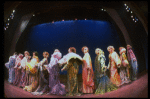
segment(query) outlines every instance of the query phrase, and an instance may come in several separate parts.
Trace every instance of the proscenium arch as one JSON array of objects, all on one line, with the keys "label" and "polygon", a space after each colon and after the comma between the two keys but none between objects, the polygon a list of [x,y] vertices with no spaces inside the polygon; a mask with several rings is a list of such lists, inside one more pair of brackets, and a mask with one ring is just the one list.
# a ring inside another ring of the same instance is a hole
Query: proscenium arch
[{"label": "proscenium arch", "polygon": [[123,22],[116,11],[116,10],[108,8],[107,7],[107,12],[110,16],[115,22],[121,31],[123,35],[126,42],[126,44],[132,45],[131,41],[129,37],[128,32],[124,24],[123,23]]},{"label": "proscenium arch", "polygon": [[33,14],[32,12],[31,14],[29,14],[22,16],[22,17],[17,27],[14,35],[13,38],[11,45],[11,49],[9,55],[9,56],[13,54],[15,51],[16,45],[23,31],[24,31],[28,24]]}]

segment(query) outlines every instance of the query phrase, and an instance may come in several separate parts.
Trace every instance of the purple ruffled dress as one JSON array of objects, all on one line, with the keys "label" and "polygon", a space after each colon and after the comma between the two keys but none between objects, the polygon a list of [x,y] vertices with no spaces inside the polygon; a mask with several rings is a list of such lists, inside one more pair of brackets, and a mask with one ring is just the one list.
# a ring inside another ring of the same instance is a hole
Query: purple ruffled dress
[{"label": "purple ruffled dress", "polygon": [[49,64],[47,68],[49,73],[49,91],[50,89],[49,94],[64,95],[66,94],[65,85],[61,84],[59,78],[60,73],[59,75],[60,68],[59,67],[58,61],[61,57],[61,53],[59,52],[55,52],[52,56]]}]

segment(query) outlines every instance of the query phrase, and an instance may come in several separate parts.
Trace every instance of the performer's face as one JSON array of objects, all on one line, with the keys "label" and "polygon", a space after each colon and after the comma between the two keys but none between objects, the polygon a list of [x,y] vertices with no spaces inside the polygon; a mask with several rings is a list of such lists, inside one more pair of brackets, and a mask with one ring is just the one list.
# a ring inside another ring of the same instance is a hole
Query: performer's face
[{"label": "performer's face", "polygon": [[56,48],[54,52],[59,52],[58,48],[57,50]]},{"label": "performer's face", "polygon": [[97,48],[95,53],[98,55],[99,55],[103,52],[99,49],[98,50]]},{"label": "performer's face", "polygon": [[84,53],[87,53],[88,52],[88,48],[86,46],[84,49]]},{"label": "performer's face", "polygon": [[33,56],[35,56],[35,53],[33,53]]},{"label": "performer's face", "polygon": [[112,53],[114,50],[111,46],[108,51],[110,52],[108,53]]},{"label": "performer's face", "polygon": [[24,54],[26,58],[28,55],[27,53]]},{"label": "performer's face", "polygon": [[131,49],[129,48],[131,47],[127,46],[127,50]]},{"label": "performer's face", "polygon": [[71,52],[69,48],[68,51],[69,54]]},{"label": "performer's face", "polygon": [[46,53],[43,53],[43,57],[46,58]]},{"label": "performer's face", "polygon": [[99,50],[97,49],[95,53],[96,54],[98,55],[99,54]]}]

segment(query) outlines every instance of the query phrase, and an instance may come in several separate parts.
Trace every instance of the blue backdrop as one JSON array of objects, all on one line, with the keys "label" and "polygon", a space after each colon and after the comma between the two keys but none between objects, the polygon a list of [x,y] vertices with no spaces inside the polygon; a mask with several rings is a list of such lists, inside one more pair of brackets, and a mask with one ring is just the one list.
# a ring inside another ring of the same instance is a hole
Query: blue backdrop
[{"label": "blue backdrop", "polygon": [[[89,49],[89,53],[91,57],[92,61],[93,68],[94,70],[94,61],[96,56],[95,51],[96,48],[100,48],[105,52],[106,60],[106,65],[108,65],[108,56],[109,54],[107,50],[107,47],[110,45],[114,46],[117,53],[119,52],[118,48],[121,46],[119,38],[115,28],[111,23],[107,21],[93,20],[79,20],[73,21],[75,20],[71,20],[67,21],[60,21],[52,23],[46,23],[37,25],[31,28],[27,36],[25,46],[23,50],[28,50],[32,56],[32,54],[33,51],[37,51],[39,54],[39,58],[41,61],[43,57],[42,55],[43,51],[48,51],[50,55],[54,52],[54,49],[59,49],[62,54],[62,56],[68,53],[68,48],[71,47],[75,47],[77,52],[76,53],[83,57],[84,54],[82,53],[81,49],[83,46],[87,46]],[[82,73],[82,66],[80,66],[79,73]],[[62,72],[60,73],[62,74],[66,74],[66,71]],[[49,58],[49,63],[50,61],[50,56]]]}]

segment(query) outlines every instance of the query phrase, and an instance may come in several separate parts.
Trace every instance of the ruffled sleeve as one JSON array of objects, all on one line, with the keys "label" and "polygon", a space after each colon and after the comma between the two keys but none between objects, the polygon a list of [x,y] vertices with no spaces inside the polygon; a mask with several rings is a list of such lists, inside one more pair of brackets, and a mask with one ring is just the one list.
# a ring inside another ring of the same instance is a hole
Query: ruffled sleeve
[{"label": "ruffled sleeve", "polygon": [[86,53],[84,57],[83,56],[83,60],[85,60],[87,65],[86,64],[87,68],[91,68],[91,58],[89,54],[90,53]]},{"label": "ruffled sleeve", "polygon": [[27,64],[27,58],[25,56],[21,61],[21,67],[25,68]]},{"label": "ruffled sleeve", "polygon": [[113,53],[114,59],[114,60],[117,66],[120,65],[121,65],[121,61],[118,54],[115,52]]}]

